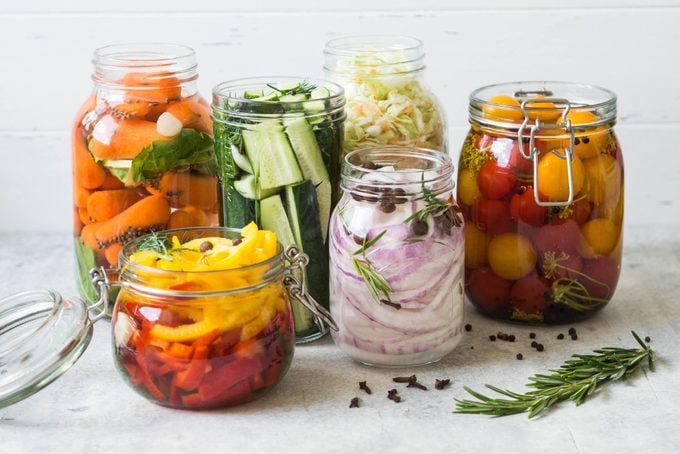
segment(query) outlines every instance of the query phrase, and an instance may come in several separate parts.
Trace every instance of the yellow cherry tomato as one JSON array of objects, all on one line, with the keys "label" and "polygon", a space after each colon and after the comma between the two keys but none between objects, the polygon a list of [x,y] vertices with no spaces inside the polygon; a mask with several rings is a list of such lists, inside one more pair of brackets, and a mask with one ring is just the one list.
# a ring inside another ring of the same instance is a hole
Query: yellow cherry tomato
[{"label": "yellow cherry tomato", "polygon": [[471,206],[482,196],[477,185],[477,180],[476,176],[472,170],[468,168],[469,169],[463,169],[459,171],[458,180],[458,198],[464,205]]},{"label": "yellow cherry tomato", "polygon": [[[599,126],[595,128],[586,130],[577,130],[575,134],[575,144],[574,151],[576,155],[583,159],[591,158],[602,152],[606,144],[608,137],[608,127],[604,126]],[[566,116],[571,121],[573,126],[583,125],[593,123],[597,121],[598,117],[591,112],[577,111],[572,111]]]},{"label": "yellow cherry tomato", "polygon": [[537,257],[536,252],[530,240],[521,235],[513,233],[504,233],[493,238],[489,244],[488,249],[488,257],[489,263],[493,271],[499,276],[508,280],[517,280],[531,273],[535,266]]},{"label": "yellow cherry tomato", "polygon": [[583,240],[581,244],[580,251],[581,255],[587,258],[592,258],[597,256],[608,255],[615,248],[619,238],[619,230],[611,220],[603,218],[599,218],[589,221],[581,226],[581,232],[583,236]]},{"label": "yellow cherry tomato", "polygon": [[487,263],[488,241],[489,243],[488,235],[479,229],[472,223],[465,224],[465,266],[468,268],[477,268]]},{"label": "yellow cherry tomato", "polygon": [[481,108],[486,118],[501,120],[509,120],[514,122],[518,122],[522,121],[523,115],[520,108],[520,104],[514,97],[507,95],[497,95],[490,98]]},{"label": "yellow cherry tomato", "polygon": [[[568,185],[568,180],[567,161],[558,156],[552,152],[546,152],[539,161],[538,166],[538,190],[541,195],[553,201],[560,201],[567,200],[569,192]],[[574,195],[578,194],[584,186],[585,175],[583,163],[579,157],[574,156],[572,163],[572,171]]]},{"label": "yellow cherry tomato", "polygon": [[562,115],[562,109],[558,108],[553,102],[537,102],[536,99],[544,98],[544,96],[540,95],[532,99],[526,106],[528,115],[530,119],[539,119],[545,122],[552,122]]},{"label": "yellow cherry tomato", "polygon": [[622,176],[622,172],[621,167],[615,158],[609,155],[602,154],[583,161],[586,178],[586,192],[587,200],[597,205],[602,204],[610,200],[614,200],[618,198],[621,192]]}]

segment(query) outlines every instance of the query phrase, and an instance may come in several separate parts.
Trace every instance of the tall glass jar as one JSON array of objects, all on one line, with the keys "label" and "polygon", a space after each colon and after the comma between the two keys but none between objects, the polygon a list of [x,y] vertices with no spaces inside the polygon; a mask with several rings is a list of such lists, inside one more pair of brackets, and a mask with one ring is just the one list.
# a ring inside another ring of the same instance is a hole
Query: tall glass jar
[{"label": "tall glass jar", "polygon": [[337,345],[352,358],[365,364],[384,366],[412,366],[437,361],[454,349],[461,339],[464,301],[463,289],[464,236],[463,221],[453,197],[453,166],[447,154],[430,149],[390,146],[355,150],[345,157],[341,183],[344,194],[332,216],[330,235],[330,281],[331,313],[340,330],[332,334]]},{"label": "tall glass jar", "polygon": [[611,91],[595,86],[557,82],[516,82],[483,87],[470,94],[470,131],[462,148],[458,178],[458,195],[466,220],[466,294],[481,312],[495,318],[532,323],[554,324],[571,322],[589,317],[604,307],[611,299],[617,284],[621,262],[624,194],[623,157],[614,130],[616,119],[616,97]]},{"label": "tall glass jar", "polygon": [[130,44],[103,47],[94,52],[94,90],[77,113],[72,129],[73,206],[75,247],[78,281],[81,295],[91,303],[96,300],[95,291],[89,280],[88,271],[97,266],[116,267],[124,243],[142,234],[158,229],[217,225],[217,183],[209,106],[197,92],[197,67],[194,50],[184,46],[160,44]]},{"label": "tall glass jar", "polygon": [[[310,265],[304,277],[309,291],[324,307],[328,308],[328,269],[327,236],[330,214],[336,200],[341,156],[345,98],[341,87],[331,82],[306,78],[282,77],[263,77],[224,82],[214,87],[212,103],[221,194],[221,224],[230,227],[240,227],[253,220],[264,229],[275,231],[282,244],[295,244],[310,257]],[[293,303],[293,312],[298,342],[312,341],[325,334],[328,328],[301,304]]]},{"label": "tall glass jar", "polygon": [[344,148],[346,153],[357,148],[387,145],[423,147],[443,151],[447,150],[446,124],[443,109],[424,82],[425,58],[422,42],[412,37],[393,35],[368,35],[337,38],[328,42],[325,47],[325,63],[324,68],[329,79],[337,82],[345,88],[347,99]]}]

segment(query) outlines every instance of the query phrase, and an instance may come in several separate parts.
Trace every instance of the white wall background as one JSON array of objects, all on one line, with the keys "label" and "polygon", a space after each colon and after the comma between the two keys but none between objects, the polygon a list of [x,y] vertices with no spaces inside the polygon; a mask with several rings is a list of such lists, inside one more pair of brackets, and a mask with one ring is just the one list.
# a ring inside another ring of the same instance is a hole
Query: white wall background
[{"label": "white wall background", "polygon": [[473,88],[493,82],[517,80],[561,80],[585,82],[609,87],[619,95],[619,124],[617,128],[626,160],[626,224],[680,224],[680,0],[346,0],[333,2],[314,0],[219,1],[153,0],[118,0],[114,2],[35,0],[0,0],[0,231],[68,231],[71,227],[70,155],[68,129],[74,113],[90,91],[91,53],[97,47],[116,42],[143,41],[179,42],[194,47],[198,53],[202,92],[207,99],[212,86],[225,79],[258,75],[322,75],[322,49],[326,40],[343,34],[398,33],[419,37],[426,45],[429,84],[443,102],[447,112],[454,160],[467,128],[467,95]]}]

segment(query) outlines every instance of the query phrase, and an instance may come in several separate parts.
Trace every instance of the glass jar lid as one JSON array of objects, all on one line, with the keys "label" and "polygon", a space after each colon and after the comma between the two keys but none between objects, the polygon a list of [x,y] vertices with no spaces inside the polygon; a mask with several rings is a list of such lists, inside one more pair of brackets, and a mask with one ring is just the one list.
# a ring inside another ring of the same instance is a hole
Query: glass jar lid
[{"label": "glass jar lid", "polygon": [[92,325],[94,321],[89,318],[87,305],[80,298],[66,298],[52,290],[33,290],[12,295],[0,300],[0,408],[8,406],[34,394],[58,378],[75,363],[88,346],[92,336]]}]

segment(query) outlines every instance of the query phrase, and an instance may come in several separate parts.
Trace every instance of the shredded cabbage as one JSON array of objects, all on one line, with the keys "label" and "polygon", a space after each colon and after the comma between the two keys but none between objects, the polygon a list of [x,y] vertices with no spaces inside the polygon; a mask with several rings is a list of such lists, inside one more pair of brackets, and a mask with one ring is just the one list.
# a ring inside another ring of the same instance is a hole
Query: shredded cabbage
[{"label": "shredded cabbage", "polygon": [[346,90],[347,104],[347,117],[345,123],[344,148],[346,152],[359,148],[377,145],[397,145],[425,147],[445,151],[445,130],[443,116],[434,98],[422,85],[415,74],[406,68],[399,68],[371,51],[370,55],[360,54],[338,71],[343,75],[351,74],[351,79],[341,80]]}]

